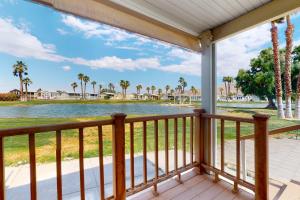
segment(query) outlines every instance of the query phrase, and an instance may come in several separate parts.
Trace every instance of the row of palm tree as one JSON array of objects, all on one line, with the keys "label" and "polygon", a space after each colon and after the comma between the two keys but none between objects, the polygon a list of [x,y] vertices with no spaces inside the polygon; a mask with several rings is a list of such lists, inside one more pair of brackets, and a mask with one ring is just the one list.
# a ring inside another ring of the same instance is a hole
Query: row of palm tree
[{"label": "row of palm tree", "polygon": [[[21,101],[27,101],[28,99],[28,87],[33,83],[31,79],[28,76],[28,67],[23,61],[17,61],[13,66],[13,75],[19,78],[20,88],[20,97]],[[25,88],[25,96],[24,93],[24,86]],[[27,77],[24,78],[24,76],[27,76]]]},{"label": "row of palm tree", "polygon": [[[275,76],[275,84],[276,96],[278,112],[278,118],[293,118],[292,109],[292,103],[291,99],[292,95],[291,72],[292,58],[293,36],[294,28],[289,15],[285,17],[285,18],[287,26],[285,33],[286,43],[284,71],[285,102],[286,104],[285,111],[284,113],[283,106],[282,96],[283,94],[282,90],[281,69],[279,53],[278,31],[277,24],[284,22],[284,18],[277,19],[271,22],[271,34],[273,49],[274,68]],[[300,119],[300,93],[296,93],[296,97],[295,118]],[[299,73],[298,78],[297,91],[300,91],[300,75]]]}]

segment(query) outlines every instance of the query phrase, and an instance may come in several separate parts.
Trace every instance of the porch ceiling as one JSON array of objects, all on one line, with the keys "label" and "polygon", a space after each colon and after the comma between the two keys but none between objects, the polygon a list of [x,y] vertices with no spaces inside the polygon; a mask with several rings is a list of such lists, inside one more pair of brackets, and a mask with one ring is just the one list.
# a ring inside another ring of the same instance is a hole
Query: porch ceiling
[{"label": "porch ceiling", "polygon": [[189,49],[196,51],[202,51],[198,41],[203,38],[204,33],[211,33],[213,42],[222,39],[256,25],[284,15],[300,7],[300,0],[201,0],[32,0],[32,1],[48,5],[58,10],[94,20],[134,32],[143,35],[170,43]]}]

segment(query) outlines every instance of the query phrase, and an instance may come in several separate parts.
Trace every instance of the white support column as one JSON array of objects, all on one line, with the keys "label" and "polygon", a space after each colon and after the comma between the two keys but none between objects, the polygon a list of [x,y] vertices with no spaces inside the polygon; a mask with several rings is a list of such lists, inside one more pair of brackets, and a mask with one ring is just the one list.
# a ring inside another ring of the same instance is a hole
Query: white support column
[{"label": "white support column", "polygon": [[[216,72],[216,47],[215,43],[212,43],[212,37],[210,32],[206,32],[200,37],[201,41],[202,54],[201,77],[201,106],[207,113],[214,114],[216,113],[216,87],[217,83]],[[211,158],[212,162],[211,164],[215,165],[216,158],[217,154],[217,136],[216,125],[214,121],[212,121],[212,127],[207,127],[211,129],[212,137],[211,135],[212,141],[211,148],[212,154]]]}]

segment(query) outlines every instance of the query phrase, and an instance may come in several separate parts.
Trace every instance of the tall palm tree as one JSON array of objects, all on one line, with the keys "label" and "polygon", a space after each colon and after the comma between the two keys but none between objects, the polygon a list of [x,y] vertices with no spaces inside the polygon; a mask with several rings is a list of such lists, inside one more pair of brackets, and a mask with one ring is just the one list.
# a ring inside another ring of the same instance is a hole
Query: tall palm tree
[{"label": "tall palm tree", "polygon": [[84,86],[84,90],[83,95],[84,93],[84,98],[86,98],[86,88],[87,84],[90,80],[90,77],[86,75],[83,77]]},{"label": "tall palm tree", "polygon": [[170,90],[170,86],[168,85],[165,86],[166,96],[168,96],[168,91]]},{"label": "tall palm tree", "polygon": [[126,99],[127,94],[127,90],[130,85],[130,82],[126,80],[124,83],[124,93]]},{"label": "tall palm tree", "polygon": [[160,96],[162,93],[162,89],[160,87],[158,90],[158,95]]},{"label": "tall palm tree", "polygon": [[180,83],[181,87],[182,88],[181,93],[184,93],[185,91],[185,87],[187,87],[187,83],[183,77],[180,77],[178,82]]},{"label": "tall palm tree", "polygon": [[228,88],[228,93],[230,96],[231,92],[231,84],[233,81],[233,77],[228,76],[227,78]]},{"label": "tall palm tree", "polygon": [[84,94],[83,85],[83,78],[85,75],[81,73],[78,74],[78,79],[80,80],[81,88],[81,97],[84,98]]},{"label": "tall palm tree", "polygon": [[124,100],[124,90],[125,80],[121,80],[120,82],[120,86],[122,89],[122,94]]},{"label": "tall palm tree", "polygon": [[21,101],[24,100],[23,87],[23,75],[27,75],[28,74],[27,72],[28,68],[26,64],[25,63],[21,61],[17,61],[16,64],[13,65],[13,75],[17,77],[19,77],[20,85],[20,97]]},{"label": "tall palm tree", "polygon": [[142,85],[140,84],[136,86],[137,94],[138,99],[142,88]]},{"label": "tall palm tree", "polygon": [[287,118],[291,118],[293,117],[292,113],[291,98],[292,94],[291,79],[291,73],[292,55],[293,37],[294,27],[292,23],[291,22],[289,14],[286,18],[287,26],[285,33],[286,37],[286,43],[285,62],[285,76],[284,74],[285,82],[285,94],[286,104],[285,117]]},{"label": "tall palm tree", "polygon": [[283,18],[281,18],[271,22],[271,34],[273,50],[274,69],[275,75],[275,82],[276,98],[278,110],[277,109],[277,114],[279,118],[283,118],[285,117],[284,114],[282,98],[282,90],[281,71],[279,55],[278,33],[278,29],[276,25],[277,23],[281,23],[283,22]]},{"label": "tall palm tree", "polygon": [[28,98],[28,86],[32,84],[32,82],[30,78],[29,77],[25,77],[27,78],[23,79],[23,82],[25,87],[26,95],[25,99],[27,102]]},{"label": "tall palm tree", "polygon": [[97,83],[96,81],[92,81],[91,84],[93,87],[93,91],[94,95],[96,92],[95,91],[95,87]]},{"label": "tall palm tree", "polygon": [[100,83],[99,85],[99,95],[101,95],[102,89],[103,87]]},{"label": "tall palm tree", "polygon": [[149,97],[150,91],[150,87],[148,87],[146,88],[148,95]]},{"label": "tall palm tree", "polygon": [[156,89],[157,88],[153,85],[152,84],[151,89],[152,94],[154,94],[154,92]]},{"label": "tall palm tree", "polygon": [[114,92],[115,87],[113,83],[109,83],[108,86],[109,90]]},{"label": "tall palm tree", "polygon": [[78,86],[76,82],[73,82],[71,85],[71,86],[75,95],[76,92],[76,89]]}]

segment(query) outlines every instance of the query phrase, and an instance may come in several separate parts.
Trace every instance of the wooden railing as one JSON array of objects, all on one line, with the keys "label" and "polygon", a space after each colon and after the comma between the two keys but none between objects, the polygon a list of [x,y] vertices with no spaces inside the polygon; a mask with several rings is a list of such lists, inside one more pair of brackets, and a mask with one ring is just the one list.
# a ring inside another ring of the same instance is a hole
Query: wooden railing
[{"label": "wooden railing", "polygon": [[[266,125],[267,119],[265,116],[255,115],[253,119],[205,114],[204,110],[200,109],[196,109],[194,113],[171,115],[139,117],[133,118],[126,118],[126,115],[121,113],[112,115],[111,119],[105,120],[42,126],[19,128],[0,130],[0,199],[5,199],[5,183],[4,142],[4,138],[19,135],[27,135],[29,143],[30,185],[31,200],[37,200],[36,159],[36,148],[35,137],[37,133],[56,132],[56,161],[57,199],[62,200],[62,153],[61,149],[62,131],[73,129],[77,129],[79,137],[79,159],[80,193],[81,199],[85,200],[84,159],[84,129],[91,127],[97,127],[98,135],[99,166],[100,182],[99,187],[100,195],[100,199],[119,199],[123,200],[127,196],[153,186],[154,194],[157,194],[157,187],[158,183],[172,177],[176,176],[180,183],[181,173],[189,169],[196,167],[202,173],[211,171],[215,173],[216,181],[221,176],[234,181],[234,191],[237,191],[239,185],[246,187],[254,191],[259,198],[256,199],[265,199],[267,188],[261,181],[267,179],[267,171],[259,169],[256,169],[256,181],[255,185],[247,182],[240,177],[240,123],[252,123],[255,127],[255,136],[256,146],[255,161],[257,165],[263,165],[263,169],[267,166],[267,137],[263,136],[267,133]],[[235,176],[225,172],[224,167],[224,145],[225,121],[234,121],[236,124],[237,146],[237,171]],[[113,191],[112,196],[105,197],[104,178],[103,145],[102,126],[112,125]],[[135,138],[135,123],[142,123],[143,183],[135,183],[135,162],[134,158],[135,152],[134,148]],[[213,165],[211,160],[212,150],[212,141],[211,126],[212,120],[221,120],[221,168],[219,169]],[[147,134],[153,134],[154,138],[154,178],[148,178],[147,173]],[[130,155],[130,187],[126,189],[125,150],[125,126],[129,126]],[[165,160],[164,173],[159,174],[159,128],[162,124],[164,135],[164,158]],[[170,170],[170,161],[169,157],[170,143],[170,130],[173,131],[173,143],[172,147],[174,150],[174,169]],[[178,142],[178,136],[181,136],[182,166],[179,166],[178,153],[179,153]],[[188,164],[186,159],[187,149],[187,132],[189,133],[189,157],[190,162]],[[153,123],[153,130],[149,133],[148,125]],[[189,122],[190,130],[187,131],[187,122]],[[178,127],[178,119],[182,122],[180,127]],[[173,123],[173,127],[169,126],[171,119]],[[178,128],[181,128],[181,135],[179,135]]]}]

